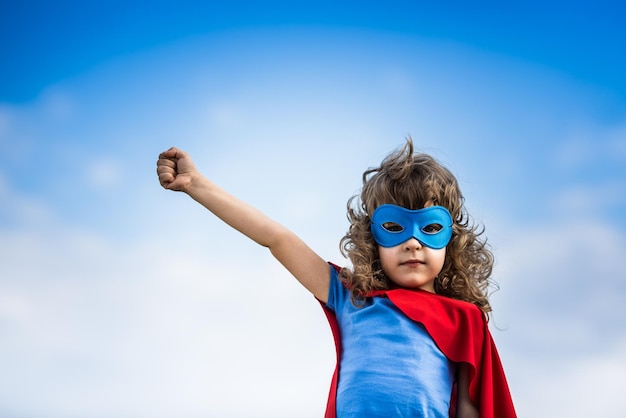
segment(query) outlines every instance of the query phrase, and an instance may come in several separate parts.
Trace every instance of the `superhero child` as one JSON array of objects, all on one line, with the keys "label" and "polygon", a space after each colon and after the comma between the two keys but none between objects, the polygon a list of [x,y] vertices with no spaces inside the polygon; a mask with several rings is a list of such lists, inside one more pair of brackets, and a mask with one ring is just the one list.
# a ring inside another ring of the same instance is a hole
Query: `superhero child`
[{"label": "superhero child", "polygon": [[352,268],[340,268],[325,261],[292,232],[217,186],[198,172],[188,154],[176,147],[161,153],[157,162],[159,182],[166,189],[185,192],[229,225],[270,250],[292,275],[322,303],[334,333],[338,360],[327,404],[326,417],[402,417],[511,418],[516,416],[504,373],[485,317],[491,309],[486,294],[493,263],[493,257],[479,231],[470,222],[457,181],[450,171],[426,154],[414,153],[410,137],[405,146],[384,159],[380,166],[364,172],[362,192],[348,201],[349,231],[341,240],[342,252],[351,260]]}]

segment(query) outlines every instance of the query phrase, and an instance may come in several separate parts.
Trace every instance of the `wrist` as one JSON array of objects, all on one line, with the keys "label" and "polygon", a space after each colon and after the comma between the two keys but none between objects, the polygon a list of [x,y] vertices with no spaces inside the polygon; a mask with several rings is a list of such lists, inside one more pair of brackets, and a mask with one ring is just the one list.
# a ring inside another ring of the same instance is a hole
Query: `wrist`
[{"label": "wrist", "polygon": [[205,192],[210,189],[212,183],[198,172],[199,171],[195,171],[189,174],[189,180],[183,190],[187,194],[193,198],[197,197],[203,192]]}]

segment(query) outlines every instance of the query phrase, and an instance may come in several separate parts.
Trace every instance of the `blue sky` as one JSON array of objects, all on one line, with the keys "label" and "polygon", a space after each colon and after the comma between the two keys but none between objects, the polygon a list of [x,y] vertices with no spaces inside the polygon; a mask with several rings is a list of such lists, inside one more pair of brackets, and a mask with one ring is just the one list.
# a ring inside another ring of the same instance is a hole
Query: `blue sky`
[{"label": "blue sky", "polygon": [[343,264],[337,245],[346,228],[345,202],[358,191],[362,172],[412,136],[419,149],[433,154],[457,175],[474,219],[484,225],[497,259],[494,277],[501,289],[493,294],[492,331],[501,354],[520,416],[553,417],[622,416],[620,382],[626,366],[626,289],[621,261],[626,251],[626,107],[625,8],[616,2],[540,2],[431,5],[424,2],[390,2],[382,7],[361,2],[317,3],[298,7],[277,3],[144,2],[4,2],[0,6],[0,253],[0,415],[10,417],[285,417],[322,415],[334,360],[331,336],[317,303],[263,250],[226,227],[185,196],[161,190],[154,171],[157,154],[173,144],[189,151],[204,174],[293,229],[325,258]]},{"label": "blue sky", "polygon": [[2,84],[2,94],[13,101],[29,100],[49,84],[81,73],[107,60],[192,36],[212,34],[231,29],[290,28],[306,25],[317,27],[369,30],[447,40],[538,63],[567,73],[577,79],[606,87],[623,95],[626,89],[622,75],[624,71],[624,59],[619,52],[624,42],[624,31],[621,24],[624,12],[619,2],[511,2],[505,7],[497,7],[497,2],[481,2],[471,5],[464,2],[449,2],[439,5],[422,2],[393,1],[382,7],[370,2],[317,2],[313,4],[291,5],[287,2],[258,2],[238,1],[226,3],[196,1],[143,3],[139,2],[80,2],[4,1],[2,5],[2,38],[8,40],[2,43],[2,55],[11,59],[2,66],[2,80],[13,80]]}]

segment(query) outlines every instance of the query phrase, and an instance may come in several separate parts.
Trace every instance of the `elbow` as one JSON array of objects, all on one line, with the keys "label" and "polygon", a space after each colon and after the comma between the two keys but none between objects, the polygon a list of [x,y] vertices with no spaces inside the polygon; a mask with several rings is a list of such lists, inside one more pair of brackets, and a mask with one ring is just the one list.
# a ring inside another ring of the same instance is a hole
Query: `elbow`
[{"label": "elbow", "polygon": [[259,241],[258,243],[263,246],[267,248],[275,255],[282,252],[284,248],[290,245],[291,237],[294,235],[288,229],[284,228],[280,228],[270,233],[266,234],[263,240]]}]

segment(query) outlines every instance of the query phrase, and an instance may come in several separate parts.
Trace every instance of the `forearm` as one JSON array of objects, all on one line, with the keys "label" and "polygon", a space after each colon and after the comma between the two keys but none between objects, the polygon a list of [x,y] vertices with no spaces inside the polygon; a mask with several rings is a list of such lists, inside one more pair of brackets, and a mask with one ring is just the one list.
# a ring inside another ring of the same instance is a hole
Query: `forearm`
[{"label": "forearm", "polygon": [[281,234],[289,232],[284,227],[250,205],[236,198],[200,174],[196,172],[186,191],[188,195],[202,205],[227,224],[261,245],[271,249],[279,240]]}]

